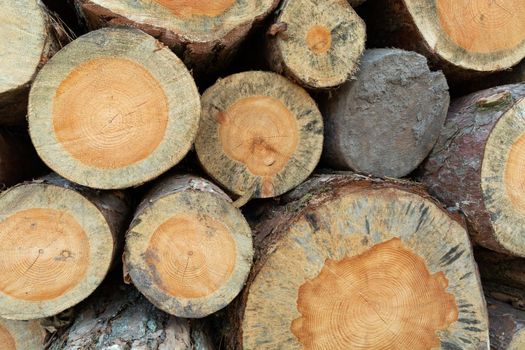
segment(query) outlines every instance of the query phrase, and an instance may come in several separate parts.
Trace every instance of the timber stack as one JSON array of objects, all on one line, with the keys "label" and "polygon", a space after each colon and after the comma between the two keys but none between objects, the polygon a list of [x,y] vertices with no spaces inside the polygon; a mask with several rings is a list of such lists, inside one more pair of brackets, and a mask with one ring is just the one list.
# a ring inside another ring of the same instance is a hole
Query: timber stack
[{"label": "timber stack", "polygon": [[0,348],[8,350],[150,349],[155,350],[327,349],[514,350],[525,348],[525,2],[520,0],[478,1],[428,0],[165,0],[143,1],[109,0],[0,0],[0,322]]}]

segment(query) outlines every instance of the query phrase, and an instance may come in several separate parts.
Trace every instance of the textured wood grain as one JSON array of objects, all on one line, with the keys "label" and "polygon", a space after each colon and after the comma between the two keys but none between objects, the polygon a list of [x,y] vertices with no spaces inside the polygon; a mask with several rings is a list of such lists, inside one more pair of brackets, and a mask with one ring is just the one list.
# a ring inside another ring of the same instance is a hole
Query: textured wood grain
[{"label": "textured wood grain", "polygon": [[49,167],[70,180],[85,186],[103,189],[124,188],[141,184],[159,175],[179,162],[190,148],[197,131],[200,114],[199,96],[193,79],[183,63],[167,48],[150,36],[136,29],[106,28],[86,34],[72,42],[53,57],[39,73],[31,89],[28,115],[31,138],[40,156]]},{"label": "textured wood grain", "polygon": [[0,317],[0,343],[3,350],[40,350],[44,349],[44,343],[46,336],[46,331],[39,321],[35,320],[31,321],[18,321],[2,319]]}]

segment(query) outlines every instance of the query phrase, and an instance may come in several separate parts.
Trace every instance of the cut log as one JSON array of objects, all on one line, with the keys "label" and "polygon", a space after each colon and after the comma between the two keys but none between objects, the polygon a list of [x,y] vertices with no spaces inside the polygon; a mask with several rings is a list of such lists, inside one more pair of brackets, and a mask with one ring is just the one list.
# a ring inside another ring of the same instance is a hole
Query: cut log
[{"label": "cut log", "polygon": [[367,24],[369,44],[376,47],[393,46],[420,52],[429,58],[432,63],[443,69],[449,79],[459,81],[469,77],[510,68],[525,57],[525,3],[521,0],[501,0],[497,1],[487,0],[468,1],[446,0],[379,0],[366,2],[361,9]]},{"label": "cut log", "polygon": [[230,191],[236,194],[255,198],[276,196],[286,192],[304,181],[317,165],[322,150],[323,130],[322,117],[314,101],[303,89],[277,74],[266,72],[252,71],[232,75],[219,81],[205,92],[202,97],[202,118],[195,143],[198,158],[208,174]]},{"label": "cut log", "polygon": [[447,205],[459,210],[465,214],[473,239],[481,246],[508,254],[525,256],[525,184],[523,175],[525,168],[525,84],[498,87],[476,93],[457,100],[452,104],[442,133],[433,151],[424,165],[420,178],[429,188],[430,192]]},{"label": "cut log", "polygon": [[417,53],[394,49],[372,49],[365,52],[361,61],[360,69],[355,80],[350,81],[331,93],[324,103],[325,131],[324,161],[330,166],[341,169],[352,169],[359,172],[376,176],[401,177],[407,175],[417,167],[430,152],[438,137],[446,117],[450,99],[446,80],[442,72],[430,72],[425,58]]},{"label": "cut log", "polygon": [[136,29],[114,29],[106,28],[86,34],[68,45],[54,56],[41,70],[32,87],[29,100],[29,124],[31,138],[40,156],[48,166],[67,179],[85,186],[103,189],[124,188],[141,184],[159,175],[179,162],[190,148],[197,131],[200,113],[199,95],[192,77],[182,62],[167,48],[150,36]]},{"label": "cut log", "polygon": [[191,176],[175,176],[162,181],[146,196],[138,208],[127,235],[124,257],[124,269],[130,280],[154,305],[173,315],[188,318],[198,318],[206,316],[228,305],[237,295],[242,288],[252,265],[253,251],[250,227],[239,210],[232,205],[231,200],[224,192],[207,180]]},{"label": "cut log", "polygon": [[39,158],[31,142],[26,130],[12,129],[6,129],[4,128],[0,130],[0,186],[6,187],[14,185],[22,181],[38,177],[45,174],[46,168]]},{"label": "cut log", "polygon": [[220,0],[211,2],[207,0],[165,0],[143,1],[132,3],[126,0],[75,0],[78,8],[91,29],[107,26],[119,26],[124,25],[136,27],[152,35],[174,50],[187,66],[191,68],[199,76],[218,71],[228,63],[242,41],[247,35],[252,27],[262,21],[278,4],[279,0]]},{"label": "cut log", "polygon": [[14,1],[8,0],[0,0],[0,31],[2,59],[0,61],[0,124],[7,124],[23,123],[25,119],[29,89],[31,83],[36,73],[58,48],[58,44],[55,38],[53,23],[41,1],[29,0]]},{"label": "cut log", "polygon": [[40,350],[44,349],[44,344],[47,333],[40,323],[41,322],[35,320],[29,321],[17,321],[2,319],[0,317],[0,342],[2,350]]},{"label": "cut log", "polygon": [[0,282],[0,317],[21,320],[42,318],[57,314],[81,301],[91,294],[102,281],[109,269],[115,253],[116,247],[124,222],[127,217],[127,205],[121,193],[95,192],[71,184],[55,175],[37,181],[16,186],[0,194],[0,268],[2,275]]},{"label": "cut log", "polygon": [[276,208],[255,226],[257,257],[246,287],[229,309],[228,349],[428,349],[432,348],[455,349],[486,349],[488,345],[488,328],[485,303],[468,236],[464,227],[431,199],[419,188],[404,182],[386,182],[360,177],[327,175],[314,178],[297,189],[282,201],[291,200],[284,206]]},{"label": "cut log", "polygon": [[151,304],[134,288],[104,283],[104,290],[96,293],[84,303],[78,312],[72,326],[49,346],[49,350],[68,350],[101,349],[122,350],[126,349],[163,350],[213,350],[214,348],[207,333],[192,321],[177,318],[169,315],[157,309]]},{"label": "cut log", "polygon": [[487,299],[487,308],[489,313],[490,329],[490,341],[491,349],[496,350],[520,350],[525,349],[525,312],[518,310],[507,304],[491,299]]},{"label": "cut log", "polygon": [[320,2],[313,2],[309,0],[291,0],[284,2],[277,17],[268,32],[268,46],[267,55],[269,64],[273,70],[286,76],[304,86],[310,88],[328,88],[342,84],[356,72],[359,60],[364,50],[366,32],[365,25],[346,0],[327,0]]}]

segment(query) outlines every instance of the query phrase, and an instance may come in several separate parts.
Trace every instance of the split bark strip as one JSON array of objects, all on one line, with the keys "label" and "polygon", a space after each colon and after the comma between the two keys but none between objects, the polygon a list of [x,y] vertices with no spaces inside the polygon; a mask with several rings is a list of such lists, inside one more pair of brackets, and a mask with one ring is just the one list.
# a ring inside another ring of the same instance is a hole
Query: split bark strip
[{"label": "split bark strip", "polygon": [[365,46],[366,29],[364,23],[351,7],[346,0],[327,0],[322,2],[309,0],[289,0],[284,2],[267,36],[268,46],[266,54],[270,67],[275,71],[308,88],[328,88],[338,86],[353,76],[357,69],[359,60]]},{"label": "split bark strip", "polygon": [[487,301],[487,308],[489,313],[490,327],[490,341],[491,349],[496,350],[519,350],[525,348],[525,312],[518,310],[507,304],[489,298]]},{"label": "split bark strip", "polygon": [[332,167],[340,169],[352,169],[361,173],[382,177],[402,177],[413,171],[429,153],[437,140],[447,114],[450,99],[446,80],[442,72],[430,72],[425,58],[417,53],[394,49],[372,49],[366,51],[362,58],[359,71],[355,79],[346,83],[340,88],[330,93],[329,97],[324,101],[323,114],[325,118],[325,142],[323,154],[323,160]]},{"label": "split bark strip", "polygon": [[275,208],[255,225],[257,257],[245,289],[229,309],[229,322],[226,347],[230,349],[315,349],[373,349],[386,348],[421,349],[439,348],[450,349],[475,349],[488,348],[488,324],[484,298],[466,229],[418,187],[402,182],[388,182],[358,177],[332,175],[315,177],[284,197],[285,206]]},{"label": "split bark strip", "polygon": [[238,209],[234,207],[230,198],[221,190],[209,181],[193,176],[175,176],[160,182],[144,199],[137,210],[126,237],[126,246],[124,256],[124,265],[132,283],[155,305],[164,311],[179,317],[194,318],[204,317],[225,307],[235,298],[242,288],[252,265],[253,251],[250,227]]},{"label": "split bark strip", "polygon": [[0,0],[0,24],[0,30],[2,58],[0,62],[0,124],[20,124],[24,122],[27,109],[27,103],[29,88],[37,72],[58,49],[59,45],[55,36],[57,29],[53,26],[57,25],[51,19],[41,1],[29,0],[14,1],[8,0]]},{"label": "split bark strip", "polygon": [[202,95],[202,118],[195,143],[197,155],[206,172],[229,191],[240,196],[253,193],[253,198],[263,198],[277,196],[290,190],[306,179],[318,163],[322,149],[323,123],[321,115],[314,101],[303,89],[277,74],[268,72],[251,71],[232,75],[220,80]]},{"label": "split bark strip", "polygon": [[200,97],[192,77],[182,62],[166,47],[152,37],[137,29],[107,28],[86,34],[72,42],[54,56],[39,73],[32,87],[29,102],[29,125],[31,138],[40,156],[48,166],[61,175],[76,183],[93,188],[112,189],[136,186],[156,177],[179,162],[189,150],[196,134],[200,115]]},{"label": "split bark strip", "polygon": [[164,313],[153,306],[134,288],[106,283],[103,290],[95,294],[84,303],[78,312],[72,326],[49,346],[50,350],[108,349],[189,350],[195,349],[204,350],[213,350],[214,348],[206,331],[199,327],[196,322],[177,318]]},{"label": "split bark strip", "polygon": [[43,179],[15,186],[0,194],[0,239],[1,245],[0,268],[2,275],[0,282],[0,317],[21,320],[42,318],[54,315],[77,304],[91,294],[103,280],[111,266],[128,213],[128,205],[121,192],[95,192],[70,183],[54,174]]},{"label": "split bark strip", "polygon": [[490,249],[512,255],[525,256],[525,186],[523,180],[523,174],[525,170],[525,94],[525,83],[498,87],[482,91],[457,100],[451,105],[448,116],[440,137],[433,151],[424,165],[420,178],[429,188],[430,193],[447,205],[459,210],[465,214],[473,240],[480,245]]},{"label": "split bark strip", "polygon": [[47,334],[46,331],[39,321],[35,320],[29,321],[17,321],[2,319],[0,317],[0,343],[3,350],[42,350],[44,347],[45,339]]},{"label": "split bark strip", "polygon": [[377,47],[393,46],[419,52],[428,57],[432,64],[444,70],[449,81],[457,82],[512,67],[525,57],[525,4],[522,0],[481,1],[433,0],[379,0],[377,1],[368,1],[361,9],[367,23],[369,43]]},{"label": "split bark strip", "polygon": [[222,0],[210,2],[209,0],[179,0],[171,1],[165,0],[143,1],[131,4],[126,0],[75,0],[77,7],[91,29],[109,26],[117,26],[126,25],[141,29],[155,37],[174,50],[187,66],[191,68],[198,77],[215,72],[226,66],[230,61],[242,40],[247,36],[251,28],[264,20],[266,16],[272,12],[280,1],[276,0],[249,0],[245,1],[237,0]]}]

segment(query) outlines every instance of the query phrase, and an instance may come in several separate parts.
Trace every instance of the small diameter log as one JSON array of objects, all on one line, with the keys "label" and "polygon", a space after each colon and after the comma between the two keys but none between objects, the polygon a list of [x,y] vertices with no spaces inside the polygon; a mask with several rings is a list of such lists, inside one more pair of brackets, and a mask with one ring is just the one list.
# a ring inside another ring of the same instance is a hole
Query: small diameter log
[{"label": "small diameter log", "polygon": [[51,18],[41,1],[31,0],[14,1],[10,0],[0,0],[0,32],[2,57],[0,61],[0,124],[15,124],[24,122],[27,108],[27,101],[30,85],[36,73],[58,48],[55,32]]},{"label": "small diameter log", "polygon": [[446,117],[450,99],[446,80],[442,72],[430,72],[425,58],[417,53],[394,49],[373,49],[366,51],[362,58],[360,69],[355,80],[350,81],[331,93],[324,103],[325,131],[324,161],[332,167],[342,169],[352,169],[359,172],[376,176],[401,177],[410,173],[421,163],[431,150],[437,139]]},{"label": "small diameter log", "polygon": [[518,310],[507,304],[491,299],[487,299],[487,307],[489,315],[490,329],[490,341],[491,349],[496,350],[520,350],[525,349],[525,312]]},{"label": "small diameter log", "polygon": [[91,29],[109,26],[118,26],[125,25],[138,28],[152,35],[174,50],[183,61],[189,67],[199,76],[209,73],[215,73],[228,63],[242,41],[248,34],[253,26],[261,22],[266,16],[272,12],[279,2],[278,0],[165,0],[143,1],[131,3],[127,0],[75,0],[78,8]]},{"label": "small diameter log", "polygon": [[286,192],[298,185],[308,177],[318,163],[322,149],[323,131],[323,123],[321,115],[314,101],[303,89],[277,74],[266,72],[252,71],[232,75],[219,81],[205,92],[202,97],[202,118],[195,143],[196,150],[199,160],[208,174],[230,191],[236,194],[255,198],[276,196]]},{"label": "small diameter log", "polygon": [[252,264],[253,253],[251,229],[239,210],[233,206],[230,198],[216,186],[204,179],[191,176],[175,176],[162,181],[144,199],[138,208],[126,237],[124,260],[124,269],[131,281],[154,305],[173,315],[188,318],[198,318],[206,316],[228,305],[242,289]]},{"label": "small diameter log", "polygon": [[115,253],[118,237],[127,216],[127,205],[120,193],[94,192],[75,186],[56,176],[51,176],[34,182],[21,184],[0,194],[0,268],[2,275],[0,282],[0,317],[21,320],[42,318],[54,315],[78,303],[90,295],[102,281],[109,269]]},{"label": "small diameter log", "polygon": [[464,227],[431,199],[419,188],[402,182],[386,182],[359,177],[331,175],[316,177],[298,188],[287,199],[292,201],[275,209],[255,226],[257,257],[246,287],[230,308],[227,349],[433,349],[488,349],[488,327],[485,303],[468,236]]},{"label": "small diameter log", "polygon": [[17,321],[2,319],[0,317],[0,342],[2,350],[40,350],[44,349],[45,338],[47,334],[46,331],[39,321],[35,320],[27,321]]},{"label": "small diameter log", "polygon": [[465,214],[474,241],[484,247],[508,254],[525,256],[525,184],[523,175],[525,171],[525,95],[525,84],[519,84],[493,88],[476,93],[457,100],[452,104],[440,137],[433,151],[424,165],[420,178],[429,188],[430,193],[449,206],[459,210]]},{"label": "small diameter log", "polygon": [[38,177],[45,173],[45,166],[39,158],[31,142],[26,130],[8,129],[0,129],[0,186],[6,187],[14,185],[22,181]]},{"label": "small diameter log", "polygon": [[268,32],[268,40],[267,59],[272,69],[309,88],[328,88],[342,84],[356,72],[359,60],[364,50],[366,33],[365,25],[346,0],[328,0],[317,2],[309,0],[290,0],[284,2],[277,17]]},{"label": "small diameter log", "polygon": [[157,309],[144,298],[135,288],[105,284],[103,291],[96,293],[84,303],[78,312],[72,326],[49,346],[49,350],[71,350],[98,349],[119,350],[123,349],[166,350],[213,350],[214,348],[208,336],[195,322],[177,318],[169,315]]},{"label": "small diameter log", "polygon": [[31,138],[40,156],[50,168],[72,181],[85,186],[103,189],[124,188],[141,184],[159,175],[180,161],[190,148],[197,130],[200,113],[199,95],[192,77],[182,62],[166,47],[152,37],[136,29],[112,29],[106,28],[86,34],[72,42],[54,56],[39,73],[32,87],[29,100],[29,124]]},{"label": "small diameter log", "polygon": [[446,0],[379,0],[367,2],[361,9],[367,24],[369,44],[378,47],[393,46],[419,52],[427,56],[432,63],[443,69],[448,78],[455,81],[460,81],[467,78],[502,70],[512,67],[525,57],[525,3],[521,0],[501,0],[497,1],[487,0],[468,1]]}]

